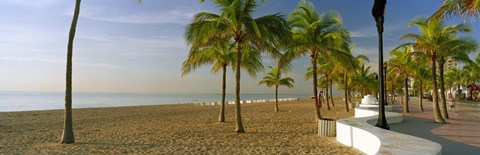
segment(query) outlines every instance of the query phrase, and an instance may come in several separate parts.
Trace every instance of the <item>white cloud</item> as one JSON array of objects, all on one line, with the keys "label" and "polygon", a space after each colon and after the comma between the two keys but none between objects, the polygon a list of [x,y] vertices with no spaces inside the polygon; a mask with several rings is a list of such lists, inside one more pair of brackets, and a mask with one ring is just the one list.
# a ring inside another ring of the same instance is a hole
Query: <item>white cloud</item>
[{"label": "white cloud", "polygon": [[48,58],[44,57],[28,57],[12,56],[0,56],[0,60],[8,61],[6,60],[15,61],[33,61],[49,63],[63,63],[65,62],[57,59]]},{"label": "white cloud", "polygon": [[14,5],[18,5],[28,7],[39,8],[43,8],[51,6],[57,3],[59,3],[63,1],[64,0],[2,0],[0,3],[4,3]]},{"label": "white cloud", "polygon": [[[108,8],[98,7],[85,7],[82,11],[80,18],[84,18],[101,21],[120,23],[141,24],[156,24],[169,23],[186,25],[193,17],[198,11],[174,9],[167,11],[142,12],[131,14],[126,14],[120,11],[113,11],[107,12]],[[70,15],[73,13],[69,10],[66,15]]]},{"label": "white cloud", "polygon": [[[350,36],[354,38],[367,38],[378,37],[378,34],[377,29],[373,24],[372,26],[364,27],[352,30],[350,30]],[[406,29],[407,27],[405,23],[409,23],[407,22],[395,22],[397,23],[388,24],[384,26],[384,36],[403,29]]]},{"label": "white cloud", "polygon": [[146,58],[154,56],[160,58],[168,58],[169,60],[178,59],[184,56],[181,54],[186,54],[187,49],[185,41],[180,37],[155,36],[151,37],[131,37],[108,35],[98,35],[92,34],[90,35],[84,35],[77,37],[83,39],[91,40],[94,42],[81,42],[78,50],[84,51],[86,53],[96,55],[100,53],[106,55],[110,55],[117,58],[121,57],[130,59],[131,58]]},{"label": "white cloud", "polygon": [[85,39],[94,41],[107,42],[113,42],[116,40],[110,36],[100,35],[89,35],[79,34],[81,35],[76,35],[75,38],[78,39]]},{"label": "white cloud", "polygon": [[373,60],[371,59],[378,57],[378,48],[376,47],[356,47],[352,49],[352,53],[354,56],[361,55],[359,54],[367,56],[370,60],[371,61]]},{"label": "white cloud", "polygon": [[[0,60],[7,61],[29,62],[39,62],[51,64],[61,65],[61,64],[65,65],[66,61],[66,59],[60,59],[51,57],[37,56],[24,57],[14,56],[0,56]],[[90,63],[78,62],[74,62],[73,66],[87,67],[103,69],[112,70],[127,70],[144,73],[150,73],[150,71],[142,70],[129,67],[127,67],[106,63]]]},{"label": "white cloud", "polygon": [[366,38],[375,37],[377,36],[377,32],[376,27],[366,27],[362,28],[350,31],[350,36],[354,38]]}]

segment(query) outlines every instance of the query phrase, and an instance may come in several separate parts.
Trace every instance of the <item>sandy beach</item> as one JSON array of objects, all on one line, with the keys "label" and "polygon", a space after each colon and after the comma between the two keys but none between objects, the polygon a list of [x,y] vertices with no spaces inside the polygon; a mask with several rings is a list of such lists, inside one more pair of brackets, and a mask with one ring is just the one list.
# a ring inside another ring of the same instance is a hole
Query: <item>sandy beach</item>
[{"label": "sandy beach", "polygon": [[[63,110],[55,110],[20,112],[8,112],[0,113],[0,154],[7,154],[363,154],[357,150],[344,146],[337,142],[334,137],[320,137],[316,135],[317,125],[311,99],[300,99],[302,100],[279,102],[280,112],[274,112],[274,102],[247,104],[242,104],[242,111],[246,134],[234,134],[235,125],[234,118],[234,105],[228,105],[226,109],[226,123],[217,123],[219,106],[171,105],[124,107],[105,108],[75,109],[73,114],[76,143],[67,145],[59,144],[61,134],[63,126]],[[323,117],[337,119],[349,117],[353,117],[353,111],[346,113],[341,99],[337,97],[335,106],[329,112],[325,106],[321,110]]]}]

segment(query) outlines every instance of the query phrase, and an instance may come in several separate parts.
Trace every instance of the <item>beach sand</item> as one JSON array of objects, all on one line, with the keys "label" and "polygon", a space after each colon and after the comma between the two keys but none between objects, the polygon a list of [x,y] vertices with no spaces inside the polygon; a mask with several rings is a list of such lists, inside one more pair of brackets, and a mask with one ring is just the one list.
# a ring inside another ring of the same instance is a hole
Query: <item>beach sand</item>
[{"label": "beach sand", "polygon": [[[244,126],[247,133],[243,134],[235,134],[234,105],[227,105],[226,112],[226,123],[217,122],[218,118],[219,106],[173,105],[143,106],[106,108],[73,109],[74,131],[76,143],[67,145],[59,144],[63,126],[63,110],[54,110],[0,113],[0,154],[363,154],[358,150],[342,145],[336,141],[335,137],[320,137],[316,135],[317,125],[315,118],[313,100],[309,99],[302,99],[298,101],[287,101],[279,102],[280,112],[274,112],[274,102],[245,104],[242,105],[242,113]],[[321,110],[323,117],[337,119],[349,117],[353,117],[353,111],[345,112],[344,102],[337,98],[335,107],[329,112],[325,106]]]}]

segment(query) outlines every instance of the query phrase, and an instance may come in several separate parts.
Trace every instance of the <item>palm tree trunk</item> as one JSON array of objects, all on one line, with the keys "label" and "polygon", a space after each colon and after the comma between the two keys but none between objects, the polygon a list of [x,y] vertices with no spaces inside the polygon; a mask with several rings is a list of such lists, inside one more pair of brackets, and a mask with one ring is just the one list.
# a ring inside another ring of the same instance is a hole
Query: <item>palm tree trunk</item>
[{"label": "palm tree trunk", "polygon": [[240,77],[241,77],[240,73],[241,51],[241,42],[237,41],[236,61],[235,71],[236,73],[236,100],[235,104],[236,114],[236,132],[239,133],[245,133],[244,127],[243,126],[241,114],[240,97]]},{"label": "palm tree trunk", "polygon": [[223,64],[222,67],[222,72],[223,70],[222,77],[222,96],[220,112],[219,117],[219,122],[225,122],[225,106],[226,90],[226,64]]},{"label": "palm tree trunk", "polygon": [[419,105],[419,109],[420,111],[424,111],[423,104],[423,80],[419,80],[420,85],[420,89],[419,93],[420,91]]},{"label": "palm tree trunk", "polygon": [[458,95],[457,101],[460,101],[461,97],[461,93],[460,93],[456,91],[460,90],[460,84],[457,84],[457,90],[455,91]]},{"label": "palm tree trunk", "polygon": [[405,79],[405,89],[404,94],[405,98],[404,109],[404,113],[409,113],[409,107],[408,92],[408,75]]},{"label": "palm tree trunk", "polygon": [[345,101],[346,112],[349,112],[348,101],[347,96],[348,98],[347,92],[348,88],[347,81],[348,76],[347,78],[347,72],[345,72],[344,77],[344,89],[345,87],[344,91]]},{"label": "palm tree trunk", "polygon": [[403,95],[402,97],[400,93],[400,103],[403,104],[404,104],[403,99]]},{"label": "palm tree trunk", "polygon": [[331,110],[330,106],[329,97],[329,90],[328,83],[329,79],[327,74],[325,74],[326,83],[327,83],[326,87],[325,96],[327,107],[328,110]]},{"label": "palm tree trunk", "polygon": [[333,99],[333,88],[332,90],[333,85],[333,81],[334,80],[330,79],[330,86],[329,84],[330,88],[330,97],[331,103],[334,108],[335,105]]},{"label": "palm tree trunk", "polygon": [[436,52],[433,52],[432,55],[432,79],[433,97],[433,103],[434,119],[436,123],[438,123],[445,124],[446,122],[441,115],[440,112],[438,101],[438,97],[437,99],[438,93],[437,85],[436,72]]},{"label": "palm tree trunk", "polygon": [[395,88],[393,81],[392,84],[392,103],[393,105],[396,100],[396,92],[394,86]]},{"label": "palm tree trunk", "polygon": [[76,0],[75,8],[73,17],[69,34],[69,37],[67,49],[67,57],[66,76],[66,80],[65,103],[65,110],[64,125],[64,129],[62,134],[61,143],[65,144],[75,143],[74,136],[73,130],[72,109],[72,67],[73,47],[73,43],[75,35],[78,18],[80,12],[80,8],[81,0]]},{"label": "palm tree trunk", "polygon": [[275,88],[275,101],[276,99],[275,106],[275,111],[278,112],[279,111],[278,102],[278,84]]},{"label": "palm tree trunk", "polygon": [[317,57],[316,52],[312,52],[314,53],[311,56],[312,60],[311,61],[313,68],[313,88],[314,102],[315,106],[316,120],[317,120],[321,119],[321,115],[318,104],[318,100],[317,83]]},{"label": "palm tree trunk", "polygon": [[352,103],[352,95],[350,86],[347,90],[348,94],[347,97],[348,95],[348,102],[351,103]]},{"label": "palm tree trunk", "polygon": [[445,90],[444,81],[444,65],[445,63],[442,59],[439,63],[440,81],[440,89],[441,89],[440,93],[442,102],[441,103],[441,112],[444,119],[449,119],[449,117],[446,104]]},{"label": "palm tree trunk", "polygon": [[364,90],[364,86],[362,86],[361,89],[361,97],[362,99],[365,95]]}]

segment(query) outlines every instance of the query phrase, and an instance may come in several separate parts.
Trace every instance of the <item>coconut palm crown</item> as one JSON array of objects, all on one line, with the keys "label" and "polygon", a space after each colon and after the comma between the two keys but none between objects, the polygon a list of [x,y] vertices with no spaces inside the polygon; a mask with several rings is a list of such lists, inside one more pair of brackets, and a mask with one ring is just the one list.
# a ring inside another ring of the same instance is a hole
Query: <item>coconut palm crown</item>
[{"label": "coconut palm crown", "polygon": [[476,18],[480,15],[480,0],[444,0],[444,1],[438,10],[433,14],[431,18],[434,19],[438,19],[448,17],[453,15],[460,16]]}]

